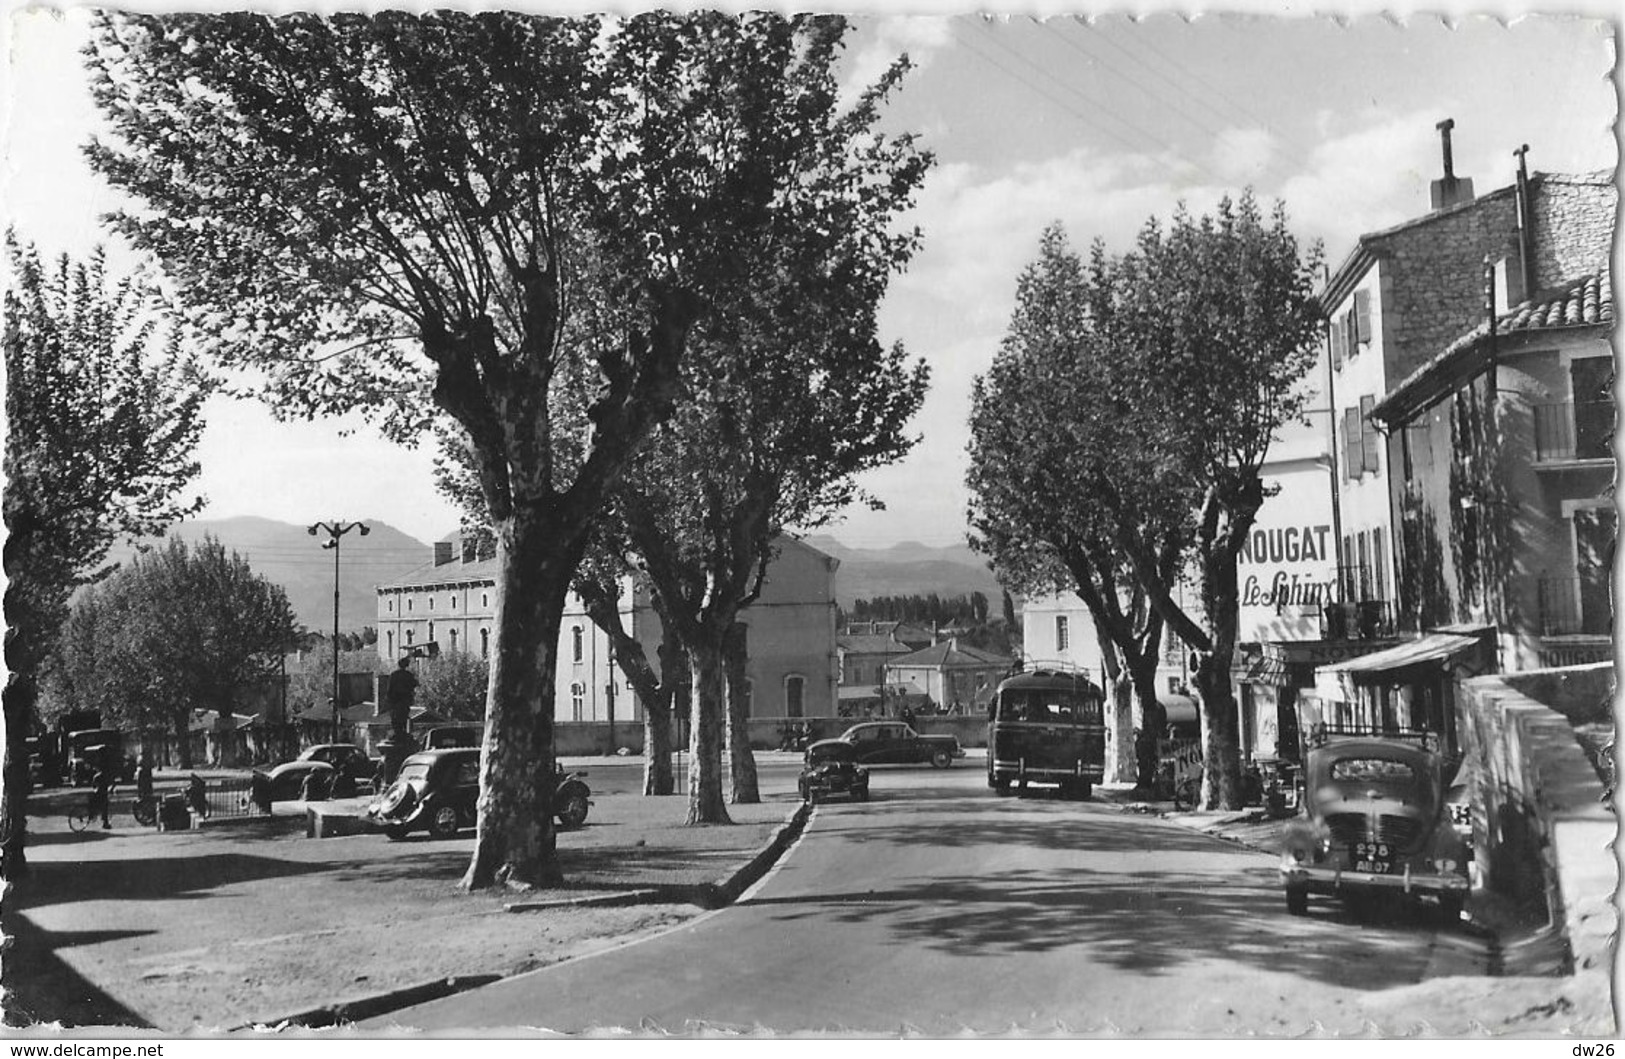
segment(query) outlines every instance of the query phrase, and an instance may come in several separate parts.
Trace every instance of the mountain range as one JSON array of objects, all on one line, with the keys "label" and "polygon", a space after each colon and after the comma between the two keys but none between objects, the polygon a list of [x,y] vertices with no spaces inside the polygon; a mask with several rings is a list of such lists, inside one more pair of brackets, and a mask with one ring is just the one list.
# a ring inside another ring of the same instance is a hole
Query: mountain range
[{"label": "mountain range", "polygon": [[[246,516],[182,522],[169,531],[174,536],[193,543],[211,534],[229,550],[240,553],[257,573],[283,586],[298,622],[312,630],[330,632],[333,624],[333,556],[320,546],[326,535],[311,536],[306,526],[264,518]],[[997,609],[1000,589],[983,559],[964,545],[933,547],[911,541],[874,549],[848,547],[829,535],[813,535],[805,542],[841,561],[835,578],[838,604],[849,610],[857,598],[935,593],[946,598],[981,591]],[[370,528],[366,537],[353,530],[342,537],[339,557],[340,629],[349,632],[376,623],[376,586],[400,577],[432,560],[432,546],[382,522],[362,519]],[[127,561],[136,551],[131,545],[113,549],[110,560]]]}]

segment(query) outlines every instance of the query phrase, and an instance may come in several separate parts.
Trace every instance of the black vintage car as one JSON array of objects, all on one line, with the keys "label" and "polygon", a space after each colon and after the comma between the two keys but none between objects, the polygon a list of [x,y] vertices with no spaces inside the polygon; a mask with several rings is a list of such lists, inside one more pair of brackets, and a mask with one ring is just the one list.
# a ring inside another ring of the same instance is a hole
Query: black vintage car
[{"label": "black vintage car", "polygon": [[803,800],[815,804],[831,795],[845,795],[856,801],[867,801],[869,796],[869,772],[857,764],[859,749],[843,739],[831,739],[816,742],[809,746],[805,754],[804,765],[798,781],[798,789]]},{"label": "black vintage car", "polygon": [[852,725],[837,738],[851,745],[856,751],[856,761],[867,765],[890,764],[929,764],[936,768],[948,768],[956,759],[966,756],[956,737],[949,735],[922,735],[902,721],[880,721]]},{"label": "black vintage car", "polygon": [[[422,751],[406,758],[395,780],[367,810],[367,816],[392,839],[401,839],[411,832],[425,830],[437,837],[450,837],[463,828],[475,826],[479,784],[480,751],[477,747]],[[582,771],[566,772],[556,765],[553,801],[554,812],[561,830],[572,830],[584,825],[590,807],[590,792]]]},{"label": "black vintage car", "polygon": [[1356,904],[1381,894],[1434,901],[1445,923],[1457,922],[1469,890],[1470,851],[1452,823],[1446,792],[1452,764],[1431,734],[1320,733],[1310,740],[1305,757],[1304,813],[1289,824],[1283,838],[1282,875],[1289,912],[1304,915],[1311,893],[1336,896]]}]

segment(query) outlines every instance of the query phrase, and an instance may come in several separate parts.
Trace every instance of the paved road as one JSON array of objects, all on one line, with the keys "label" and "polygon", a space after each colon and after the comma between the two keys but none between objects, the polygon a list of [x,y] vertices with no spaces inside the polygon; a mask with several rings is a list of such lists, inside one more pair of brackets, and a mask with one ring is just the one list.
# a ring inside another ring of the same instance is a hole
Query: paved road
[{"label": "paved road", "polygon": [[825,804],[778,870],[736,905],[658,937],[378,1019],[367,1028],[533,1027],[570,1033],[603,1028],[681,1032],[708,1026],[788,1032],[1093,1032],[1300,1033],[1317,1021],[1333,1032],[1358,1032],[1366,1022],[1359,1001],[1373,992],[1449,974],[1484,973],[1478,944],[1407,919],[1361,923],[1333,902],[1315,902],[1306,920],[1287,916],[1271,858],[1147,816],[1122,813],[1104,805],[993,797],[979,770],[959,767],[947,772],[876,770],[873,801],[865,805]]}]

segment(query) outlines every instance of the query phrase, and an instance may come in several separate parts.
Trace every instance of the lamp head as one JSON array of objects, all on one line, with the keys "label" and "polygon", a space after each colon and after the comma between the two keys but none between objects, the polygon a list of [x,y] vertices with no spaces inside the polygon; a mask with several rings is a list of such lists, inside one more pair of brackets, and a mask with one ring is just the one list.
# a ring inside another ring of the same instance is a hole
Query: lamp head
[{"label": "lamp head", "polygon": [[314,524],[308,527],[308,534],[312,536],[316,536],[318,532],[319,524]]},{"label": "lamp head", "polygon": [[365,536],[369,534],[370,530],[369,526],[365,524],[360,524],[359,527],[360,535]]}]

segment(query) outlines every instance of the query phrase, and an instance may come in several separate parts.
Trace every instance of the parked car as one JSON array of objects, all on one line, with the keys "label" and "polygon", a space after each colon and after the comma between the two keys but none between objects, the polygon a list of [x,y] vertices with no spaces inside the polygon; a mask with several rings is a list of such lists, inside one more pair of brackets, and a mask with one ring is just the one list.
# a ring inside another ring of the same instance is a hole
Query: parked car
[{"label": "parked car", "polygon": [[[367,816],[392,839],[400,839],[415,831],[427,831],[437,837],[450,837],[463,828],[475,826],[479,785],[480,750],[474,747],[424,751],[412,755],[403,762],[397,778],[367,810]],[[584,825],[591,802],[584,771],[566,772],[556,764],[553,806],[560,830],[572,830]]]},{"label": "parked car", "polygon": [[928,763],[937,768],[948,768],[955,759],[965,756],[965,752],[955,737],[944,735],[920,735],[903,722],[867,722],[850,727],[836,738],[852,745],[856,751],[856,762],[864,765],[885,764],[919,764]]},{"label": "parked car", "polygon": [[1311,739],[1305,755],[1305,812],[1289,824],[1284,835],[1281,871],[1289,912],[1305,915],[1309,894],[1328,894],[1356,903],[1380,894],[1435,901],[1444,922],[1457,922],[1468,892],[1470,852],[1451,820],[1446,784],[1453,765],[1430,734],[1393,735],[1320,733]]},{"label": "parked car", "polygon": [[869,772],[857,764],[857,748],[854,743],[839,739],[817,741],[806,749],[803,769],[798,780],[798,789],[802,799],[815,804],[831,795],[845,795],[856,801],[867,801],[869,796]]},{"label": "parked car", "polygon": [[324,761],[296,760],[265,769],[256,769],[251,777],[250,798],[253,803],[267,807],[270,802],[300,800],[303,796],[306,778],[314,773],[317,777],[317,787],[325,798],[331,792],[337,773],[333,766]]},{"label": "parked car", "polygon": [[379,764],[379,759],[370,758],[359,745],[345,743],[312,745],[298,755],[295,762],[323,762],[344,773],[359,787],[370,782]]}]

